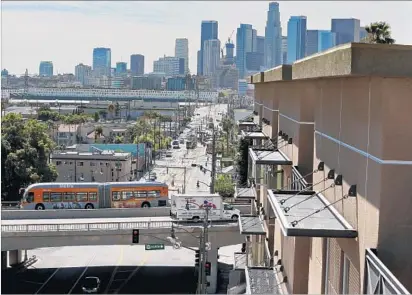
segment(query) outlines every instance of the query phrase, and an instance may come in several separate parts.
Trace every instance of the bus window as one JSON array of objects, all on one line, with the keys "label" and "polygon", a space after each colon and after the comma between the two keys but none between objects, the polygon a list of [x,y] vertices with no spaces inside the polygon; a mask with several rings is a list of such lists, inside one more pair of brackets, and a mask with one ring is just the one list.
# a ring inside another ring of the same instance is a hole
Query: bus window
[{"label": "bus window", "polygon": [[27,201],[28,203],[32,203],[34,200],[34,192],[29,192],[28,194]]},{"label": "bus window", "polygon": [[160,191],[149,191],[148,190],[147,195],[150,199],[151,196],[152,198],[155,197],[159,197],[160,195]]},{"label": "bus window", "polygon": [[44,192],[43,195],[43,202],[50,202],[50,193],[48,192]]},{"label": "bus window", "polygon": [[63,196],[63,201],[66,202],[71,202],[75,200],[75,195],[72,193],[65,193]]},{"label": "bus window", "polygon": [[129,192],[122,192],[122,200],[126,200],[134,198],[133,197],[133,192],[127,191]]},{"label": "bus window", "polygon": [[112,192],[112,200],[115,201],[120,201],[121,195],[121,193],[119,192]]},{"label": "bus window", "polygon": [[78,193],[77,192],[76,197],[77,202],[86,202],[87,200],[87,193]]},{"label": "bus window", "polygon": [[136,194],[135,194],[137,198],[146,198],[147,196],[146,192],[144,191],[138,191],[140,192],[136,192]]},{"label": "bus window", "polygon": [[89,199],[89,201],[97,201],[97,193],[88,193]]},{"label": "bus window", "polygon": [[61,202],[62,198],[62,194],[60,193],[52,193],[54,192],[50,193],[50,201],[53,202]]}]

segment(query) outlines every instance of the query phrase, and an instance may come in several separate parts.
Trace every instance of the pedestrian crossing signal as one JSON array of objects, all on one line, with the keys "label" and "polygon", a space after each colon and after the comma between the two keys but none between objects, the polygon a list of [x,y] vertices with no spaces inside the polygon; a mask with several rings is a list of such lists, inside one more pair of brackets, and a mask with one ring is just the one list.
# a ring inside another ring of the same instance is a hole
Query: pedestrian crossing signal
[{"label": "pedestrian crossing signal", "polygon": [[139,229],[133,229],[132,238],[132,243],[134,244],[138,244],[139,242]]},{"label": "pedestrian crossing signal", "polygon": [[211,264],[210,262],[206,262],[205,265],[205,272],[206,276],[210,276],[211,274]]}]

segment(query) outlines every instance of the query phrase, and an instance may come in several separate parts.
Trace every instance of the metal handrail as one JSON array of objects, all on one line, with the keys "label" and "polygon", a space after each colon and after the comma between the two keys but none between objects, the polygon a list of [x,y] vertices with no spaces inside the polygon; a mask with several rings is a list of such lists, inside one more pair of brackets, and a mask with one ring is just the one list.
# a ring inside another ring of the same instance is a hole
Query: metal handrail
[{"label": "metal handrail", "polygon": [[58,224],[39,224],[5,225],[1,225],[1,233],[26,232],[62,232],[85,231],[112,231],[134,229],[150,229],[171,228],[172,224],[172,221],[139,221],[137,222],[123,222],[101,223],[80,223]]}]

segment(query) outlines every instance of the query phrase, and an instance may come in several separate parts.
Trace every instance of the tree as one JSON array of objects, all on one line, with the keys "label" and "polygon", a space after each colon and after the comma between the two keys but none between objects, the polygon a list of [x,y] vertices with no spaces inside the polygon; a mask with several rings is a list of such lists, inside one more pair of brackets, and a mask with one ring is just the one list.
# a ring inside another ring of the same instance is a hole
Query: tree
[{"label": "tree", "polygon": [[99,113],[97,112],[95,112],[94,117],[94,121],[97,122],[99,121],[100,117]]},{"label": "tree", "polygon": [[41,106],[37,111],[37,119],[41,121],[48,121],[50,120],[55,122],[61,120],[61,117],[59,113],[55,111],[51,110],[49,106]]},{"label": "tree", "polygon": [[96,143],[98,138],[100,138],[103,133],[103,129],[102,126],[97,126],[94,131],[95,133],[95,143]]},{"label": "tree", "polygon": [[119,118],[120,117],[120,113],[121,111],[120,106],[118,102],[116,102],[114,108],[114,110],[116,118]]},{"label": "tree", "polygon": [[229,147],[231,135],[234,127],[234,122],[229,117],[225,117],[222,121],[222,128],[223,130],[226,134],[226,152],[228,156],[229,154]]},{"label": "tree", "polygon": [[113,120],[113,115],[115,111],[115,106],[112,104],[111,103],[108,107],[108,112],[111,116]]},{"label": "tree", "polygon": [[381,22],[375,22],[370,24],[369,26],[365,27],[365,29],[368,33],[368,40],[370,43],[381,44],[394,44],[395,40],[391,37],[391,29],[389,24],[385,22],[379,21]]},{"label": "tree", "polygon": [[235,192],[234,186],[233,184],[231,175],[223,174],[222,174],[217,177],[215,184],[215,192],[219,193],[222,197],[233,197]]},{"label": "tree", "polygon": [[249,147],[251,143],[250,140],[246,139],[241,139],[239,143],[238,152],[238,156],[236,161],[238,170],[239,172],[239,180],[240,184],[246,184],[248,179],[248,153]]},{"label": "tree", "polygon": [[21,115],[12,113],[7,115],[3,118],[1,127],[2,135],[2,139],[1,143],[2,149],[1,157],[2,167],[2,181],[1,185],[2,191],[2,197],[7,200],[14,201],[20,199],[19,192],[20,188],[26,187],[31,184],[37,182],[54,182],[58,176],[54,165],[49,163],[48,158],[55,145],[49,136],[47,130],[47,124],[33,119],[25,121]]},{"label": "tree", "polygon": [[106,120],[108,112],[106,111],[108,110],[99,110],[99,112],[98,112],[101,117],[105,120]]}]

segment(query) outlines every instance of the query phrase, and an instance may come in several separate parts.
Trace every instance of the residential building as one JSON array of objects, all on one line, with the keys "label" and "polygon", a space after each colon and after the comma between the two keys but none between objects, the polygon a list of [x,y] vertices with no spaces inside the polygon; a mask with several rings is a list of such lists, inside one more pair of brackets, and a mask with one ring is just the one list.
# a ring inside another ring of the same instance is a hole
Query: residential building
[{"label": "residential building", "polygon": [[269,5],[269,9],[267,13],[267,20],[265,30],[265,42],[264,59],[266,68],[271,68],[280,65],[282,61],[282,30],[280,16],[279,3],[275,2],[271,2]]},{"label": "residential building", "polygon": [[288,22],[287,48],[287,53],[288,65],[296,61],[305,57],[306,52],[306,48],[307,20],[306,16],[291,16]]},{"label": "residential building", "polygon": [[156,61],[154,61],[153,66],[153,72],[158,72],[165,73],[166,76],[170,76],[170,77],[184,74],[184,59],[183,59],[176,57],[171,57],[165,56],[160,58]]},{"label": "residential building", "polygon": [[144,74],[145,58],[143,55],[139,54],[132,54],[130,58],[130,68],[132,76],[141,76]]},{"label": "residential building", "polygon": [[54,140],[58,146],[69,146],[77,143],[80,142],[81,136],[81,125],[75,124],[60,124],[59,126],[58,124],[56,129],[54,129],[54,134],[53,136]]},{"label": "residential building", "polygon": [[92,70],[91,66],[85,65],[81,63],[75,66],[75,77],[76,81],[80,82],[82,85],[86,85],[87,84],[86,82],[87,78],[91,76],[92,72]]},{"label": "residential building", "polygon": [[39,75],[41,76],[48,77],[52,77],[53,75],[53,63],[50,61],[42,61],[40,62],[39,71]]},{"label": "residential building", "polygon": [[200,70],[197,75],[204,75],[203,71],[204,61],[203,63],[204,51],[205,41],[210,40],[215,40],[219,39],[218,36],[218,22],[213,20],[203,20],[201,24],[201,41],[200,52],[198,55],[198,70]]},{"label": "residential building", "polygon": [[[410,152],[412,119],[410,115],[412,86],[412,45],[381,46],[376,44],[348,43],[288,65],[284,65],[248,78],[255,87],[255,98],[253,122],[240,122],[239,127],[251,124],[252,132],[243,132],[242,137],[249,142],[248,182],[250,187],[237,189],[237,198],[252,199],[252,215],[240,216],[240,229],[246,240],[241,253],[236,253],[235,269],[243,268],[246,276],[247,288],[251,294],[409,294],[412,289],[410,244],[412,240],[411,200],[407,197],[412,189],[412,156]],[[244,267],[238,261],[247,261]]]},{"label": "residential building", "polygon": [[162,77],[161,77],[154,75],[148,75],[144,76],[140,76],[132,77],[131,80],[131,89],[134,90],[144,90],[142,89],[151,90],[161,90],[162,88]]},{"label": "residential building", "polygon": [[56,182],[123,182],[128,181],[134,178],[133,171],[131,154],[129,153],[110,151],[103,151],[96,149],[91,152],[82,152],[72,151],[52,153],[50,157],[52,163],[55,164],[58,175]]},{"label": "residential building", "polygon": [[237,30],[236,39],[236,66],[239,71],[239,78],[244,78],[247,70],[246,65],[246,56],[248,52],[254,52],[253,48],[254,42],[252,41],[256,40],[256,30],[254,30],[250,24],[240,24],[240,26]]},{"label": "residential building", "polygon": [[360,34],[359,41],[365,40],[363,39],[367,38],[368,34],[368,33],[365,28],[366,27],[360,27],[360,32],[359,36]]},{"label": "residential building", "polygon": [[287,64],[287,36],[282,36],[282,48],[281,53],[282,51],[282,56],[281,61],[282,59],[282,64]]},{"label": "residential building", "polygon": [[93,51],[93,70],[94,74],[98,77],[103,76],[111,76],[111,49],[109,48],[94,48]]},{"label": "residential building", "polygon": [[203,55],[203,75],[206,76],[212,76],[216,71],[220,64],[220,54],[221,48],[220,41],[216,39],[210,39],[212,40],[207,40],[204,42]]},{"label": "residential building", "polygon": [[127,75],[127,63],[125,62],[118,62],[117,61],[116,66],[115,72],[116,76],[123,76]]},{"label": "residential building", "polygon": [[331,31],[335,33],[336,35],[336,45],[345,44],[345,43],[354,42],[359,42],[360,32],[360,20],[358,19],[351,18],[349,19],[332,19],[331,22]]},{"label": "residential building", "polygon": [[175,57],[181,58],[184,59],[184,73],[185,75],[189,73],[189,50],[188,39],[186,38],[178,38],[176,39],[175,48]]}]

